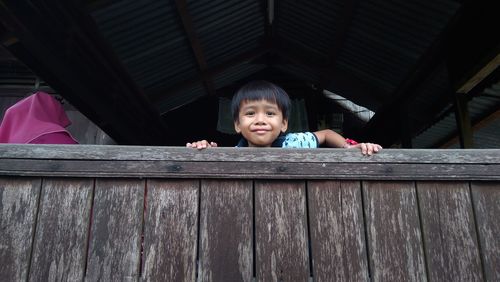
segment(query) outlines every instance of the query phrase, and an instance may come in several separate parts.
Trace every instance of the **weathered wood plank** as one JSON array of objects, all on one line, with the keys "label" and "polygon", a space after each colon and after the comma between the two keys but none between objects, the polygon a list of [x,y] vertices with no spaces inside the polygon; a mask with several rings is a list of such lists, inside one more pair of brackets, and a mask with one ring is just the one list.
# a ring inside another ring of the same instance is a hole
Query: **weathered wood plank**
[{"label": "weathered wood plank", "polygon": [[483,280],[476,233],[469,187],[468,182],[418,182],[417,186],[424,234],[428,273],[430,280],[441,281],[479,281]]},{"label": "weathered wood plank", "polygon": [[421,199],[422,219],[428,264],[429,276],[438,279],[458,279],[468,281],[483,281],[483,276],[477,236],[469,186],[469,182],[418,182],[419,199]]},{"label": "weathered wood plank", "polygon": [[210,178],[265,179],[310,179],[397,180],[500,180],[500,164],[439,164],[417,163],[402,164],[394,163],[364,163],[356,164],[356,170],[352,170],[353,164],[332,162],[328,163],[306,162],[304,158],[302,162],[235,162],[231,161],[205,162],[187,161],[183,162],[171,161],[137,161],[89,160],[58,160],[4,159],[0,164],[0,175],[41,176],[76,177],[143,177],[166,178]]},{"label": "weathered wood plank", "polygon": [[308,189],[309,211],[313,269],[314,281],[367,281],[369,277],[365,239],[360,182],[356,181],[308,181]]},{"label": "weathered wood plank", "polygon": [[147,192],[146,213],[144,231],[143,280],[150,281],[196,281],[196,262],[198,234],[198,214],[199,180],[147,180]]},{"label": "weathered wood plank", "polygon": [[88,233],[93,186],[94,180],[88,179],[43,179],[41,199],[38,215],[37,224],[30,271],[30,279],[42,281],[83,281],[85,270]]},{"label": "weathered wood plank", "polygon": [[199,281],[252,281],[253,273],[253,236],[252,181],[220,180],[202,180],[200,238],[201,242],[200,255],[200,266]]},{"label": "weathered wood plank", "polygon": [[36,216],[41,186],[41,178],[0,178],[0,281],[26,281],[28,277],[32,244],[36,221]]},{"label": "weathered wood plank", "polygon": [[368,181],[363,183],[364,204],[370,267],[371,276],[374,281],[426,281],[426,273],[423,250],[415,187],[414,182],[394,182]]},{"label": "weathered wood plank", "polygon": [[305,206],[305,183],[301,181],[255,181],[255,198],[256,276],[257,281],[307,281],[309,277],[309,267],[306,211]]},{"label": "weathered wood plank", "polygon": [[496,182],[474,182],[471,183],[476,223],[480,241],[482,260],[486,281],[500,281],[500,202],[500,183]]},{"label": "weathered wood plank", "polygon": [[23,158],[42,159],[54,159],[107,160],[143,160],[195,161],[216,162],[223,161],[246,162],[267,162],[292,163],[297,162],[302,163],[304,159],[311,163],[406,163],[463,164],[467,163],[490,164],[500,164],[500,149],[471,149],[465,150],[457,149],[386,149],[370,157],[362,156],[357,149],[324,148],[312,149],[297,149],[263,148],[256,150],[249,148],[220,147],[203,150],[198,150],[182,147],[148,146],[133,146],[79,145],[56,145],[0,144],[0,158],[9,159]]},{"label": "weathered wood plank", "polygon": [[92,281],[121,281],[138,280],[139,274],[144,201],[145,180],[133,179],[96,179],[93,212],[91,227],[91,235],[88,264],[86,278]]}]

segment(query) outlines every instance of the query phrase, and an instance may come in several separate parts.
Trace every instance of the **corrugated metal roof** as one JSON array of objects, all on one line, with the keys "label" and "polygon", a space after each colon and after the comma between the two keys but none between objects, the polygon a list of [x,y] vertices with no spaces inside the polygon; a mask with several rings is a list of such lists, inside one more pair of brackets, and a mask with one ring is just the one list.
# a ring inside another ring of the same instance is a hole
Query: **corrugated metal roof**
[{"label": "corrugated metal roof", "polygon": [[216,88],[222,88],[229,85],[233,84],[262,70],[266,68],[266,66],[262,64],[253,64],[245,63],[232,67],[228,69],[224,72],[214,77],[214,83]]},{"label": "corrugated metal roof", "polygon": [[337,28],[338,24],[338,20],[341,16],[343,3],[332,1],[321,1],[279,1],[277,10],[279,14],[279,18],[276,22],[276,30],[279,36],[287,40],[301,45],[305,48],[321,57],[327,58],[335,42],[335,37],[338,32]]},{"label": "corrugated metal roof", "polygon": [[357,12],[350,28],[346,41],[338,58],[338,63],[340,68],[351,72],[383,89],[388,100],[395,89],[409,74],[413,69],[419,58],[433,42],[438,34],[442,32],[459,7],[459,3],[447,1],[415,2],[401,1],[402,2],[361,1]]},{"label": "corrugated metal roof", "polygon": [[205,91],[203,86],[200,82],[192,86],[182,90],[183,91],[179,91],[178,95],[172,95],[165,99],[158,105],[157,105],[159,109],[175,109],[185,105],[205,95]]},{"label": "corrugated metal roof", "polygon": [[[118,56],[127,68],[135,81],[144,89],[173,85],[185,79],[195,77],[199,71],[176,11],[168,1],[142,1],[126,0],[114,3],[100,10],[94,11],[92,14],[100,30],[105,38],[113,48]],[[185,98],[189,100],[190,96]]]},{"label": "corrugated metal roof", "polygon": [[[457,128],[455,115],[450,105],[448,110],[441,120],[435,123],[412,140],[414,148],[432,148],[452,137],[457,135]],[[487,88],[481,94],[473,98],[468,103],[469,115],[472,123],[475,124],[484,118],[485,113],[491,113],[500,110],[500,82],[498,82]],[[500,132],[499,119],[497,119],[486,126],[479,128],[473,132],[474,143],[474,148],[500,148]],[[455,144],[454,147],[460,146]]]},{"label": "corrugated metal roof", "polygon": [[241,53],[257,48],[262,43],[261,41],[264,34],[264,19],[261,4],[257,1],[245,0],[247,1],[236,0],[231,1],[188,1],[189,10],[208,65],[210,67],[216,66]]},{"label": "corrugated metal roof", "polygon": [[[212,1],[205,0],[173,1],[112,1],[94,1],[91,14],[101,35],[129,73],[131,78],[152,101],[161,113],[186,105],[203,96],[261,73],[266,74],[278,70],[282,80],[294,85],[324,85],[345,89],[345,93],[328,89],[347,98],[359,99],[368,109],[377,110],[393,101],[405,100],[405,95],[411,98],[407,101],[409,118],[418,128],[446,110],[447,98],[451,91],[450,80],[444,60],[423,71],[424,75],[405,93],[399,89],[412,79],[426,55],[454,19],[462,3],[452,0],[398,2],[362,1],[352,2],[323,0],[315,1],[267,1],[244,0]],[[24,70],[7,69],[5,61],[0,65],[0,88],[11,83],[31,87],[35,76]],[[441,135],[434,135],[432,126],[413,140],[416,146],[430,146],[448,134],[450,119],[444,115],[442,121],[435,126]],[[490,99],[483,95],[470,102],[471,117],[498,105],[495,99]],[[268,3],[275,3],[273,27],[268,30],[267,21]],[[334,74],[343,74],[342,81],[335,81]],[[366,88],[369,99],[363,99],[355,95],[363,95]],[[44,9],[56,4],[48,3],[41,4]],[[192,30],[188,30],[187,21],[192,23]],[[183,3],[188,11],[182,12]]]}]

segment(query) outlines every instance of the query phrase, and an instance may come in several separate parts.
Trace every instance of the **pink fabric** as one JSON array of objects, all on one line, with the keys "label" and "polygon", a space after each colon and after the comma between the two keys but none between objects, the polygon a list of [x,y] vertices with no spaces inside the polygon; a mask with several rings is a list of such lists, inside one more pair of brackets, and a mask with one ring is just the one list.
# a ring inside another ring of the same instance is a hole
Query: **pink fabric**
[{"label": "pink fabric", "polygon": [[25,143],[48,144],[76,144],[78,143],[65,128],[71,124],[61,104],[54,98],[50,95],[44,92],[38,92],[18,102],[9,108],[6,111],[0,127],[0,143]]}]

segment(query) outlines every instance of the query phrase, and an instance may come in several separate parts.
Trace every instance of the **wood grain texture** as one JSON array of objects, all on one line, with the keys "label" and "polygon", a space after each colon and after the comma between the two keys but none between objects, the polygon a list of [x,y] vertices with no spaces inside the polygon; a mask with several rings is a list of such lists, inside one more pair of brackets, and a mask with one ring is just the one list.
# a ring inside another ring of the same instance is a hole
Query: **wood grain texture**
[{"label": "wood grain texture", "polygon": [[0,144],[0,175],[78,177],[134,177],[179,178],[288,179],[302,179],[401,180],[500,180],[500,149],[484,150],[384,150],[372,156],[362,156],[359,150],[325,148],[313,149],[296,149],[264,148],[257,150],[250,148],[211,148],[204,150],[195,150],[190,148],[170,147],[79,145],[26,145]]},{"label": "wood grain texture", "polygon": [[309,162],[305,159],[301,162],[286,162],[282,163],[267,161],[258,162],[254,161],[238,162],[227,160],[215,162],[189,161],[182,162],[176,161],[148,161],[82,160],[60,160],[4,159],[0,164],[0,175],[76,177],[142,177],[165,178],[209,178],[264,179],[340,179],[365,180],[500,180],[500,164],[439,164],[417,163],[402,164],[380,163],[364,163],[356,164],[356,169],[352,170],[353,164],[332,162],[328,163]]},{"label": "wood grain texture", "polygon": [[145,223],[144,230],[144,253],[143,258],[144,264],[142,278],[146,281],[196,281],[196,257],[197,253],[199,180],[155,180],[148,180]]},{"label": "wood grain texture", "polygon": [[30,279],[45,281],[83,281],[85,272],[88,232],[92,197],[93,179],[43,179],[41,200],[39,208],[35,238],[30,273]]},{"label": "wood grain texture", "polygon": [[483,280],[473,213],[468,182],[417,182],[425,242],[425,248],[430,279],[440,281],[448,280],[477,281]]},{"label": "wood grain texture", "polygon": [[26,281],[28,277],[31,256],[31,250],[35,228],[41,182],[41,178],[0,178],[0,281]]},{"label": "wood grain texture", "polygon": [[256,267],[256,281],[307,281],[309,277],[309,266],[306,209],[305,205],[305,183],[301,181],[255,181],[255,189]]},{"label": "wood grain texture", "polygon": [[140,258],[144,200],[145,181],[134,179],[96,179],[92,222],[91,223],[91,237],[89,249],[89,255],[86,278],[92,281],[135,281],[139,279]]},{"label": "wood grain texture", "polygon": [[500,183],[496,182],[472,182],[471,185],[473,198],[473,202],[475,210],[475,217],[480,241],[482,260],[486,281],[500,281],[500,202]]},{"label": "wood grain texture", "polygon": [[369,277],[365,239],[360,182],[356,181],[308,181],[308,189],[309,213],[313,268],[314,281],[367,281]]},{"label": "wood grain texture", "polygon": [[0,144],[0,159],[16,159],[23,158],[63,160],[61,159],[101,160],[148,161],[146,160],[192,161],[217,162],[223,161],[246,162],[270,162],[287,163],[302,162],[306,160],[311,163],[403,163],[456,164],[500,164],[500,149],[384,149],[379,153],[372,156],[362,156],[359,150],[355,149],[326,148],[304,149],[262,148],[258,150],[251,148],[220,147],[203,150],[195,150],[190,148],[165,146],[123,146],[117,145],[113,146],[99,145],[51,145],[43,144],[39,145],[21,144]]},{"label": "wood grain texture", "polygon": [[252,232],[253,228],[252,191],[253,186],[251,181],[221,180],[202,180],[201,205],[200,238],[201,242],[200,255],[200,264],[199,281],[252,281],[253,273],[253,236]]},{"label": "wood grain texture", "polygon": [[371,276],[374,281],[426,281],[426,273],[419,218],[415,186],[413,182],[396,182],[369,181],[363,182],[364,204]]}]

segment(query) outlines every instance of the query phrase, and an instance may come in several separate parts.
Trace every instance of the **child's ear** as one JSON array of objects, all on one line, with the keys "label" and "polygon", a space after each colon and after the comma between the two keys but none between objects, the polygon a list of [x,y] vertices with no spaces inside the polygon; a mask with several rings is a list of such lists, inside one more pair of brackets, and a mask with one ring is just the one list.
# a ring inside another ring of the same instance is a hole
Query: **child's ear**
[{"label": "child's ear", "polygon": [[282,133],[285,133],[288,127],[288,121],[287,119],[283,119],[281,130]]},{"label": "child's ear", "polygon": [[234,128],[237,134],[238,132],[238,135],[241,131],[240,127],[239,126],[239,121],[234,121]]}]

